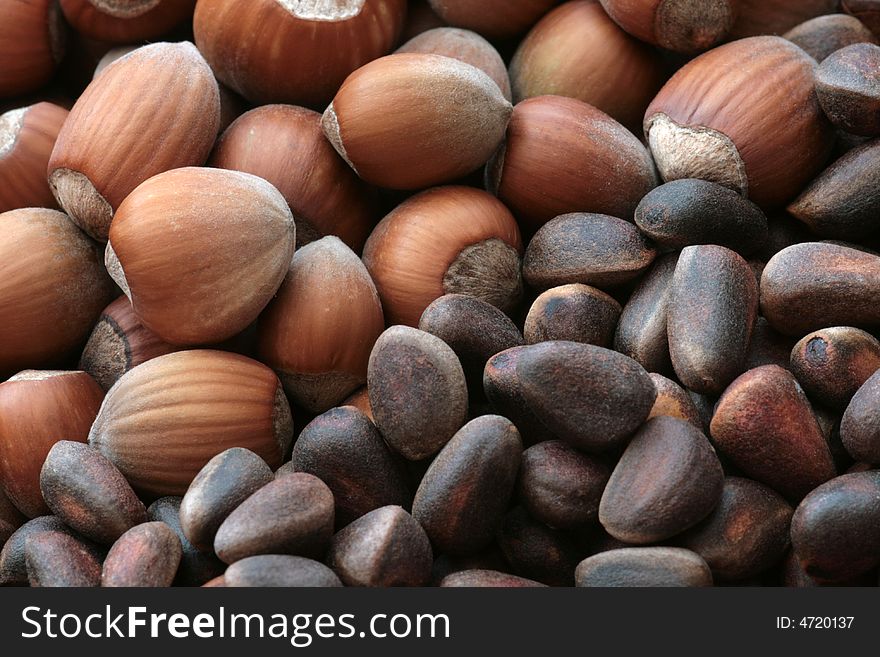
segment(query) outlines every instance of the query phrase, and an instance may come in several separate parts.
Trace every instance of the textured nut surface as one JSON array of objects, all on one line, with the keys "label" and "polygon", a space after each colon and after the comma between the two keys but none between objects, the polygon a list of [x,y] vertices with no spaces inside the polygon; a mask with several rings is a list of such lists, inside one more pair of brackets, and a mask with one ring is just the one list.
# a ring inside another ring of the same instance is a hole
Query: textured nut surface
[{"label": "textured nut surface", "polygon": [[303,557],[288,555],[258,555],[242,559],[229,566],[223,577],[223,586],[236,587],[341,587],[342,583],[333,571],[322,563]]},{"label": "textured nut surface", "polygon": [[182,554],[181,543],[176,533],[165,523],[153,521],[140,524],[124,533],[111,547],[103,564],[101,580],[101,587],[165,587],[170,586],[176,575]]},{"label": "textured nut surface", "polygon": [[70,534],[58,531],[43,531],[27,536],[24,550],[30,587],[100,587],[101,575],[101,555],[92,548]]},{"label": "textured nut surface", "polygon": [[855,459],[871,463],[880,462],[880,369],[878,369],[857,391],[844,412],[840,427],[840,438],[848,453]]},{"label": "textured nut surface", "polygon": [[712,586],[712,574],[707,564],[698,554],[686,549],[670,547],[647,547],[643,548],[624,548],[606,551],[588,558],[578,564],[575,577],[578,587],[699,587]]}]

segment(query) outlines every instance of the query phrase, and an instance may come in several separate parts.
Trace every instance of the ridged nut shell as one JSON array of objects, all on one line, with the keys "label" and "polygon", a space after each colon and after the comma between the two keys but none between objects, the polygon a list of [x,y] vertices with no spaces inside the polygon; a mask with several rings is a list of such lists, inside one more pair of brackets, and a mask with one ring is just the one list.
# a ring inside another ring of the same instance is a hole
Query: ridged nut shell
[{"label": "ridged nut shell", "polygon": [[196,43],[222,82],[257,105],[279,102],[310,106],[322,105],[329,101],[347,75],[390,50],[397,41],[405,16],[406,0],[346,0],[295,2],[288,0],[253,0],[243,3],[233,0],[202,0],[197,4],[193,25]]},{"label": "ridged nut shell", "polygon": [[115,464],[139,494],[150,497],[184,494],[194,478],[211,458],[231,447],[247,447],[274,468],[279,466],[290,445],[293,433],[290,409],[278,379],[268,367],[240,355],[210,350],[196,350],[173,353],[151,360],[124,374],[108,393],[89,435],[89,442]]},{"label": "ridged nut shell", "polygon": [[425,308],[443,294],[457,293],[476,297],[508,312],[516,306],[522,295],[521,270],[522,241],[516,221],[511,213],[503,204],[486,192],[468,187],[450,186],[425,191],[412,197],[397,207],[378,224],[365,245],[363,260],[377,287],[388,323],[416,326]]},{"label": "ridged nut shell", "polygon": [[661,90],[645,114],[645,133],[661,176],[667,181],[683,178],[700,178],[726,186],[739,192],[763,208],[780,206],[792,199],[821,169],[830,153],[833,140],[831,125],[821,112],[813,85],[815,61],[798,47],[780,37],[762,36],[733,42],[704,53],[681,68]]},{"label": "ridged nut shell", "polygon": [[48,102],[41,102],[34,105],[11,110],[0,115],[0,178],[5,182],[0,191],[0,212],[27,207],[38,207],[57,208],[57,203],[46,181],[46,168],[58,134],[68,115],[68,110]]},{"label": "ridged nut shell", "polygon": [[106,258],[107,268],[131,301],[135,312],[143,324],[168,343],[182,345],[219,343],[243,331],[253,322],[275,294],[287,273],[295,245],[294,219],[283,197],[271,184],[255,176],[239,172],[205,168],[180,168],[154,176],[137,187],[120,205],[110,230]]},{"label": "ridged nut shell", "polygon": [[65,54],[66,38],[66,28],[56,0],[31,0],[24,2],[17,0],[7,0],[2,3],[3,20],[0,26],[0,98],[20,95],[35,91],[48,82]]},{"label": "ridged nut shell", "polygon": [[532,232],[554,217],[571,212],[599,213],[627,219],[631,218],[640,199],[658,183],[650,154],[638,139],[619,123],[603,112],[578,100],[553,96],[541,96],[523,101],[515,107],[507,132],[507,140],[486,171],[488,187],[514,212],[527,232]]},{"label": "ridged nut shell", "polygon": [[503,140],[512,107],[493,80],[481,70],[449,57],[426,54],[394,54],[367,64],[347,78],[323,115],[323,128],[330,142],[361,178],[373,184],[392,189],[420,189],[453,181],[478,169],[487,162]]},{"label": "ridged nut shell", "polygon": [[65,17],[78,33],[91,39],[111,43],[130,43],[153,40],[161,36],[192,16],[196,0],[129,0],[123,3],[116,0],[60,0],[60,5]]},{"label": "ridged nut shell", "polygon": [[61,439],[84,442],[104,397],[103,389],[85,372],[56,372],[24,371],[0,385],[0,481],[7,496],[23,514],[32,518],[49,512],[40,489],[40,471],[51,448]]},{"label": "ridged nut shell", "polygon": [[366,382],[369,356],[375,342],[384,329],[384,319],[380,299],[369,273],[360,258],[338,238],[331,236],[312,242],[296,252],[277,294],[259,318],[258,333],[260,358],[277,372],[290,399],[312,413],[321,413],[337,405]]},{"label": "ridged nut shell", "polygon": [[76,102],[59,134],[48,165],[49,182],[56,199],[79,226],[94,238],[105,241],[115,211],[132,190],[150,177],[173,168],[202,165],[206,161],[217,135],[220,117],[219,88],[206,62],[190,42],[152,44],[138,49],[110,65],[89,85]]},{"label": "ridged nut shell", "polygon": [[0,326],[0,377],[24,368],[32,368],[59,361],[84,341],[104,306],[113,298],[113,285],[102,265],[99,249],[63,213],[47,209],[29,208],[0,213],[0,307],[8,309]]}]

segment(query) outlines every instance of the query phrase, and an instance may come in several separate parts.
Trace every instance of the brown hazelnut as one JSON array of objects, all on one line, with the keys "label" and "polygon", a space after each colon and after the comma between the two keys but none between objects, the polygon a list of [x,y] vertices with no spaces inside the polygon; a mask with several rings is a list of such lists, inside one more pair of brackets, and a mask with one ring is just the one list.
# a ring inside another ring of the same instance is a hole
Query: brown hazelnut
[{"label": "brown hazelnut", "polygon": [[35,91],[48,82],[65,54],[66,34],[64,22],[56,0],[33,0],[26,2],[19,0],[1,0],[0,13],[4,18],[0,26],[0,98],[14,96]]},{"label": "brown hazelnut", "polygon": [[42,102],[31,106],[11,110],[0,116],[0,178],[5,182],[0,191],[0,212],[27,207],[38,207],[57,208],[57,203],[46,181],[46,168],[59,131],[68,115],[68,110],[51,103]]},{"label": "brown hazelnut", "polygon": [[276,370],[290,399],[313,413],[321,413],[337,405],[367,380],[367,363],[374,343],[384,329],[382,308],[376,288],[365,266],[355,253],[336,237],[325,237],[297,251],[278,293],[260,317],[258,328],[260,359]]},{"label": "brown hazelnut", "polygon": [[84,372],[26,370],[0,384],[0,482],[7,496],[19,510],[27,516],[32,518],[49,512],[40,489],[40,471],[51,448],[60,440],[85,442],[105,394],[92,377]]},{"label": "brown hazelnut", "polygon": [[[815,61],[797,46],[779,37],[755,37],[723,45],[694,59],[677,72],[661,90],[646,112],[644,126],[648,142],[661,175],[665,181],[687,178],[702,178],[734,189],[765,209],[779,206],[792,199],[824,165],[833,144],[833,130],[819,107],[814,88]],[[770,135],[767,129],[769,125],[775,126]]]},{"label": "brown hazelnut", "polygon": [[201,0],[197,5],[193,22],[196,43],[216,73],[219,80],[251,101],[260,104],[283,102],[315,107],[327,104],[348,74],[389,52],[397,41],[405,17],[406,0],[335,0],[331,2],[303,2],[288,0]]},{"label": "brown hazelnut", "polygon": [[506,0],[429,0],[430,5],[441,18],[451,25],[462,27],[475,31],[490,39],[502,39],[517,36],[528,29],[560,0],[520,0],[514,4]]},{"label": "brown hazelnut", "polygon": [[[626,33],[611,20],[599,4],[593,1],[576,1],[563,4],[546,15],[521,42],[511,62],[510,73],[515,101],[550,94],[574,98],[590,104],[609,115],[637,134],[646,108],[667,77],[664,66],[657,52]],[[627,79],[626,85],[618,84],[621,79]]]},{"label": "brown hazelnut", "polygon": [[291,412],[279,381],[268,367],[240,355],[210,350],[191,350],[161,356],[136,367],[121,377],[109,392],[89,433],[89,442],[115,464],[138,493],[147,497],[184,494],[194,478],[211,458],[231,447],[246,447],[261,457],[273,468],[278,467],[289,448],[293,434]]},{"label": "brown hazelnut", "polygon": [[523,101],[516,105],[508,127],[506,143],[490,164],[487,173],[487,185],[510,209],[522,223],[525,232],[532,233],[552,218],[571,212],[599,213],[629,219],[643,196],[657,185],[657,180],[650,154],[636,137],[608,115],[582,101],[555,96],[542,96]]},{"label": "brown hazelnut", "polygon": [[105,259],[108,271],[129,299],[139,320],[164,341],[179,345],[208,344],[223,341],[243,331],[265,307],[281,285],[294,252],[295,230],[293,217],[282,195],[268,182],[252,174],[218,169],[187,167],[164,172],[140,184],[119,207],[110,230]]},{"label": "brown hazelnut", "polygon": [[82,344],[104,306],[112,299],[113,285],[101,264],[100,251],[63,213],[48,209],[26,208],[0,214],[2,233],[0,240],[0,307],[9,309],[0,323],[0,377],[22,368],[37,367],[59,361]]},{"label": "brown hazelnut", "polygon": [[67,21],[81,34],[92,39],[112,43],[129,43],[154,39],[162,35],[192,16],[196,0],[128,0],[124,2],[117,0],[60,0],[61,8]]},{"label": "brown hazelnut", "polygon": [[461,61],[439,55],[411,53],[390,55],[363,66],[346,79],[323,115],[322,123],[324,132],[330,142],[361,178],[373,184],[394,189],[420,189],[453,181],[475,171],[485,164],[501,143],[512,109],[496,83],[483,71]]},{"label": "brown hazelnut", "polygon": [[600,0],[602,6],[611,18],[625,30],[641,40],[675,52],[690,54],[707,50],[724,40],[732,28],[737,11],[736,0],[634,0]]},{"label": "brown hazelnut", "polygon": [[190,42],[179,43],[157,43],[140,48],[110,65],[79,97],[58,136],[48,167],[49,182],[56,199],[80,227],[96,239],[106,240],[113,213],[133,189],[151,176],[173,168],[204,164],[218,132],[220,106],[217,83],[204,59]]},{"label": "brown hazelnut", "polygon": [[361,180],[332,148],[323,135],[320,114],[304,108],[287,105],[268,105],[251,110],[238,117],[220,137],[209,161],[208,166],[241,171],[259,176],[270,182],[281,192],[291,209],[297,226],[297,245],[303,245],[326,235],[336,235],[358,254],[379,217],[376,191]]},{"label": "brown hazelnut", "polygon": [[363,259],[380,295],[387,323],[416,326],[425,308],[435,299],[445,294],[455,293],[473,296],[509,312],[518,304],[522,294],[520,264],[522,244],[517,223],[508,209],[490,194],[473,188],[453,186],[431,189],[410,198],[395,209],[378,224],[365,245]]}]

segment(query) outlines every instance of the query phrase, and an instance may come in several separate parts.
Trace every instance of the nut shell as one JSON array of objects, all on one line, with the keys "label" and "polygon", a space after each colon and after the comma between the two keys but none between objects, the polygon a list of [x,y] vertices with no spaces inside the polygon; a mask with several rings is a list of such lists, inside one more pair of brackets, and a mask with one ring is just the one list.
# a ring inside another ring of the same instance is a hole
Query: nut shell
[{"label": "nut shell", "polygon": [[288,269],[295,246],[294,219],[283,197],[269,182],[247,173],[205,168],[180,168],[154,176],[137,187],[119,207],[111,228],[105,259],[110,272],[131,301],[134,311],[143,324],[166,342],[178,345],[195,345],[221,342],[243,331],[251,324],[276,293]]},{"label": "nut shell", "polygon": [[157,43],[140,48],[110,65],[86,89],[76,102],[59,134],[48,165],[49,183],[58,202],[80,227],[97,240],[105,240],[115,211],[132,190],[150,177],[173,168],[204,164],[218,133],[220,114],[219,90],[210,68],[192,43]]},{"label": "nut shell", "polygon": [[60,5],[65,17],[78,33],[91,39],[111,43],[131,43],[156,39],[187,19],[191,18],[196,0],[138,0],[123,2],[116,0],[60,0]]},{"label": "nut shell", "polygon": [[246,447],[261,457],[273,468],[278,468],[289,448],[293,434],[290,410],[278,379],[268,367],[240,355],[210,350],[196,350],[173,353],[153,359],[124,374],[109,392],[89,434],[89,442],[115,464],[139,494],[149,497],[184,494],[194,478],[211,458],[231,447]]},{"label": "nut shell", "polygon": [[182,554],[181,543],[175,532],[165,523],[153,521],[137,525],[122,535],[111,547],[103,564],[101,582],[102,587],[166,587],[171,585],[177,572]]},{"label": "nut shell", "polygon": [[501,39],[513,37],[525,31],[558,2],[558,0],[520,0],[514,5],[505,0],[428,0],[431,7],[441,18],[450,24],[471,29],[491,39]]},{"label": "nut shell", "polygon": [[66,41],[66,33],[62,15],[55,0],[32,0],[25,2],[18,0],[3,0],[0,4],[0,14],[4,15],[0,29],[0,98],[16,96],[37,90],[49,81],[64,56]]},{"label": "nut shell", "polygon": [[575,576],[577,587],[703,587],[712,586],[712,573],[705,561],[697,554],[689,550],[672,547],[641,547],[610,550],[591,556],[578,564]]},{"label": "nut shell", "polygon": [[477,170],[491,157],[503,139],[512,108],[494,81],[481,70],[449,57],[420,53],[391,55],[365,65],[346,79],[323,116],[323,129],[329,141],[361,178],[373,184],[394,189],[420,189],[453,181]]}]

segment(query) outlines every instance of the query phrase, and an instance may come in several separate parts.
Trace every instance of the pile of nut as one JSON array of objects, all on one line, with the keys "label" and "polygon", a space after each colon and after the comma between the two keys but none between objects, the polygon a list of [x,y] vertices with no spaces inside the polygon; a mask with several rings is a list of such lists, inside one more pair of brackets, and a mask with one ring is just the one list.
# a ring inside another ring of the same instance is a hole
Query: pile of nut
[{"label": "pile of nut", "polygon": [[41,586],[538,586],[877,585],[880,551],[880,171],[880,0],[0,0],[0,413],[0,584]]}]

